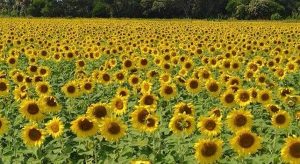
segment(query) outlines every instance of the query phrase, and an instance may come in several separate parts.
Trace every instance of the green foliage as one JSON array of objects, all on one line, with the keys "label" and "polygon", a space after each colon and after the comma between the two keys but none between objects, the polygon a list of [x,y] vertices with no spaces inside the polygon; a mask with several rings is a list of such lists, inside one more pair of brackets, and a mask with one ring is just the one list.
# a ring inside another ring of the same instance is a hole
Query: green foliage
[{"label": "green foliage", "polygon": [[271,16],[271,20],[278,20],[282,19],[282,16],[278,13],[273,14]]}]

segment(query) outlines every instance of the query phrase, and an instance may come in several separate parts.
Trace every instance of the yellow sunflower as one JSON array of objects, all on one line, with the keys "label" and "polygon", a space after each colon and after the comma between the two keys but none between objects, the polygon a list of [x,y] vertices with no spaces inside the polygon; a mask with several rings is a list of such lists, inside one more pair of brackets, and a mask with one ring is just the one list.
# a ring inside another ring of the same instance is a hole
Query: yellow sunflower
[{"label": "yellow sunflower", "polygon": [[7,80],[5,79],[0,78],[0,97],[3,96],[7,96],[9,93],[9,84]]},{"label": "yellow sunflower", "polygon": [[120,120],[116,118],[104,118],[103,123],[100,128],[101,135],[107,140],[111,142],[115,142],[120,140],[121,138],[125,136],[127,128],[127,126]]},{"label": "yellow sunflower", "polygon": [[63,122],[59,119],[61,118],[56,117],[46,123],[46,127],[47,133],[51,135],[54,138],[56,138],[62,135],[64,128]]},{"label": "yellow sunflower", "polygon": [[160,94],[164,99],[169,100],[175,97],[176,97],[177,93],[177,88],[175,84],[163,84],[160,89]]},{"label": "yellow sunflower", "polygon": [[279,110],[279,111],[272,115],[272,125],[276,128],[288,128],[290,124],[291,120],[291,117],[288,112],[283,110]]},{"label": "yellow sunflower", "polygon": [[140,131],[144,131],[146,124],[146,120],[149,115],[151,115],[151,112],[146,108],[148,107],[142,106],[138,106],[134,107],[136,108],[131,114],[131,120],[133,128],[134,128]]},{"label": "yellow sunflower", "polygon": [[204,117],[200,118],[200,119],[197,125],[197,126],[201,132],[203,134],[209,137],[212,137],[217,135],[221,132],[222,126],[221,118],[217,117]]},{"label": "yellow sunflower", "polygon": [[195,151],[195,156],[198,162],[205,164],[212,164],[214,163],[221,158],[223,151],[223,141],[219,139],[200,139],[195,143],[194,147]]},{"label": "yellow sunflower", "polygon": [[188,103],[181,102],[177,103],[174,107],[174,112],[175,116],[177,114],[185,114],[189,115],[194,116],[195,112],[195,107],[191,104],[193,103]]},{"label": "yellow sunflower", "polygon": [[66,97],[71,98],[77,97],[81,95],[80,89],[77,84],[77,83],[73,81],[69,81],[71,82],[67,82],[62,88],[62,92],[63,91]]},{"label": "yellow sunflower", "polygon": [[148,106],[149,107],[153,110],[156,110],[157,103],[157,99],[158,99],[155,95],[151,94],[146,94],[142,96],[139,101],[140,105],[144,106]]},{"label": "yellow sunflower", "polygon": [[187,136],[192,134],[195,128],[195,122],[194,117],[190,116],[191,115],[181,114],[177,114],[172,117],[169,123],[169,128],[174,134],[183,135],[187,135]]},{"label": "yellow sunflower", "polygon": [[229,107],[234,106],[236,102],[235,99],[235,93],[233,91],[229,90],[226,91],[222,94],[220,99],[221,99],[222,104],[227,107]]},{"label": "yellow sunflower", "polygon": [[234,110],[230,112],[227,116],[227,124],[229,128],[232,132],[235,132],[244,128],[251,129],[253,121],[253,116],[250,111],[242,109],[238,110]]},{"label": "yellow sunflower", "polygon": [[120,115],[124,114],[127,110],[127,99],[123,97],[117,95],[117,96],[114,97],[111,101],[111,105],[110,105],[112,109],[112,112],[118,115]]},{"label": "yellow sunflower", "polygon": [[96,119],[91,118],[86,116],[78,116],[76,120],[74,120],[71,122],[71,126],[70,128],[74,134],[75,133],[78,137],[83,137],[81,138],[92,136],[96,134],[98,130],[98,124],[96,120]]},{"label": "yellow sunflower", "polygon": [[43,142],[45,137],[45,133],[44,130],[39,129],[37,125],[38,124],[28,124],[30,125],[26,125],[22,130],[22,136],[23,142],[24,142],[26,146],[33,147],[39,147]]},{"label": "yellow sunflower", "polygon": [[295,164],[299,164],[300,162],[300,138],[298,137],[289,137],[285,139],[285,143],[282,148],[281,151],[281,156],[283,160],[287,163]]},{"label": "yellow sunflower", "polygon": [[235,98],[236,102],[241,106],[245,106],[251,103],[251,93],[247,90],[243,89],[239,89],[236,93]]},{"label": "yellow sunflower", "polygon": [[185,86],[187,91],[192,94],[197,94],[199,93],[201,89],[201,85],[199,80],[195,78],[191,78],[189,79],[185,82]]},{"label": "yellow sunflower", "polygon": [[46,112],[51,112],[55,113],[60,112],[60,111],[62,107],[57,101],[55,97],[51,96],[44,96],[40,98],[39,102],[41,103],[43,111]]},{"label": "yellow sunflower", "polygon": [[258,102],[259,102],[264,105],[267,104],[269,104],[272,100],[272,95],[271,91],[267,90],[260,90],[258,93]]},{"label": "yellow sunflower", "polygon": [[91,104],[88,108],[86,114],[87,112],[87,115],[91,117],[96,119],[97,121],[101,121],[106,117],[110,117],[111,115],[111,109],[109,104],[103,103],[98,103],[94,104]]},{"label": "yellow sunflower", "polygon": [[40,102],[35,100],[31,100],[27,99],[28,100],[24,100],[21,102],[19,110],[23,117],[24,117],[29,120],[36,121],[42,120],[44,117],[43,111],[44,113],[43,107]]},{"label": "yellow sunflower", "polygon": [[220,92],[221,88],[220,84],[216,81],[216,80],[210,79],[206,81],[206,88],[209,93],[214,96],[218,96]]},{"label": "yellow sunflower", "polygon": [[243,129],[236,132],[236,133],[234,137],[230,139],[230,144],[231,146],[234,150],[236,152],[241,156],[246,156],[257,152],[261,147],[262,138],[260,137],[256,134],[252,132],[248,129]]},{"label": "yellow sunflower", "polygon": [[0,115],[0,136],[1,136],[8,132],[9,128],[9,124],[10,124],[8,120],[4,117],[1,117]]}]

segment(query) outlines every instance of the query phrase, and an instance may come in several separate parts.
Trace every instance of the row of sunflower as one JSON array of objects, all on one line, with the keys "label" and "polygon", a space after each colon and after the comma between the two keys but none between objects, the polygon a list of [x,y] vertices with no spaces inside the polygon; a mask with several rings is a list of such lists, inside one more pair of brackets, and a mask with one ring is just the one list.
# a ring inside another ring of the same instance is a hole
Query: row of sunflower
[{"label": "row of sunflower", "polygon": [[[234,29],[230,23],[222,23],[198,21],[166,21],[168,22],[137,20],[53,20],[35,19],[31,20],[15,19],[0,19],[0,38],[0,97],[2,108],[0,120],[0,135],[5,139],[12,135],[12,131],[21,131],[21,135],[13,137],[22,139],[25,146],[42,148],[61,138],[74,140],[81,138],[87,140],[96,140],[99,144],[103,142],[111,146],[115,145],[132,147],[127,160],[134,158],[144,158],[156,162],[173,163],[163,158],[171,155],[175,163],[188,162],[213,163],[226,163],[230,157],[253,163],[259,157],[267,163],[268,159],[263,159],[263,154],[273,155],[272,162],[300,163],[300,136],[298,121],[300,117],[299,75],[300,57],[299,28],[298,24],[278,24],[270,22],[234,22]],[[141,148],[133,149],[135,144],[128,142],[140,138],[154,141]],[[193,143],[185,143],[188,150],[183,152],[179,145],[174,145],[172,136],[177,136],[176,142],[184,142],[190,139]],[[271,152],[264,145],[273,140],[279,144],[281,149],[271,144]],[[68,151],[70,158],[78,152],[75,148]],[[119,154],[106,148],[106,152]],[[95,163],[98,157],[91,157]],[[55,158],[49,161],[55,162]]]}]

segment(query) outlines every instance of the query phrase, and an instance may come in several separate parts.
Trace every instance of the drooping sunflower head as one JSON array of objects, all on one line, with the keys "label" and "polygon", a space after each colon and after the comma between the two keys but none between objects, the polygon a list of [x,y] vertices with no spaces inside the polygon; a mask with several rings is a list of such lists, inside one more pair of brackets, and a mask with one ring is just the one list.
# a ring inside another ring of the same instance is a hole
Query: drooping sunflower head
[{"label": "drooping sunflower head", "polygon": [[279,110],[279,111],[274,114],[273,113],[272,120],[272,125],[276,128],[288,128],[290,124],[291,120],[291,118],[288,112],[283,110]]},{"label": "drooping sunflower head", "polygon": [[191,115],[181,114],[176,114],[178,115],[174,115],[170,121],[169,125],[169,129],[175,134],[182,135],[186,135],[188,136],[192,134],[195,128],[195,122],[194,117],[190,116]]},{"label": "drooping sunflower head", "polygon": [[120,140],[121,138],[125,136],[127,128],[127,126],[120,120],[116,118],[105,118],[102,123],[100,129],[101,135],[107,140],[111,142],[115,142]]},{"label": "drooping sunflower head", "polygon": [[281,156],[283,160],[287,163],[295,164],[300,163],[300,138],[298,137],[289,137],[285,139],[285,143],[282,148],[281,151]]},{"label": "drooping sunflower head", "polygon": [[203,134],[209,137],[212,137],[217,135],[221,132],[222,124],[221,119],[217,117],[204,117],[200,118],[200,119],[197,125],[197,126],[201,132]]},{"label": "drooping sunflower head", "polygon": [[46,123],[46,127],[47,133],[51,135],[54,138],[56,138],[62,135],[64,128],[63,122],[59,119],[61,118],[56,117]]},{"label": "drooping sunflower head", "polygon": [[223,151],[223,147],[222,149],[223,143],[223,141],[219,139],[200,139],[195,143],[194,147],[195,151],[195,156],[198,162],[210,164],[214,163],[221,158]]},{"label": "drooping sunflower head", "polygon": [[227,124],[229,128],[232,132],[235,132],[239,130],[247,128],[247,129],[251,129],[253,121],[253,116],[250,111],[242,109],[238,109],[240,110],[234,110],[229,113],[227,117]]},{"label": "drooping sunflower head", "polygon": [[38,128],[37,124],[28,124],[30,125],[26,125],[22,130],[22,136],[23,142],[24,142],[26,146],[33,147],[38,147],[43,143],[45,136],[45,132],[42,130]]},{"label": "drooping sunflower head", "polygon": [[92,136],[96,134],[98,130],[98,124],[96,120],[96,119],[91,118],[87,116],[78,116],[77,119],[73,120],[71,123],[71,129],[73,133],[74,133],[79,137],[85,138],[83,137],[88,137]]},{"label": "drooping sunflower head", "polygon": [[261,147],[262,138],[260,137],[256,134],[252,132],[248,129],[242,129],[237,132],[234,137],[230,139],[230,144],[233,149],[241,156],[246,156],[257,152]]}]

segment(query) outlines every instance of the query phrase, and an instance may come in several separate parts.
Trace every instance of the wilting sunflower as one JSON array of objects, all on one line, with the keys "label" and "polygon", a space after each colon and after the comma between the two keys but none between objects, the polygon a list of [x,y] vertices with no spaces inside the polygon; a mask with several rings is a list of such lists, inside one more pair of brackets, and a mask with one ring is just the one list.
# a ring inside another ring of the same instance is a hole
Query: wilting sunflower
[{"label": "wilting sunflower", "polygon": [[164,99],[169,100],[173,98],[177,95],[177,88],[175,84],[163,84],[160,89],[160,94]]},{"label": "wilting sunflower", "polygon": [[65,96],[71,98],[80,96],[81,93],[79,88],[76,82],[72,81],[69,82],[67,82],[62,88],[63,93],[64,91]]},{"label": "wilting sunflower", "polygon": [[38,128],[37,124],[33,124],[31,125],[26,125],[22,130],[22,138],[25,145],[32,147],[38,147],[43,143],[45,136],[45,132],[42,130]]},{"label": "wilting sunflower", "polygon": [[154,110],[156,110],[157,102],[157,97],[155,95],[151,94],[146,94],[142,96],[139,101],[140,105],[145,106],[147,106]]},{"label": "wilting sunflower", "polygon": [[251,103],[251,95],[249,91],[244,89],[239,89],[236,93],[235,99],[237,103],[241,106],[245,106]]},{"label": "wilting sunflower", "polygon": [[9,122],[5,117],[1,117],[0,115],[0,136],[4,135],[9,129]]},{"label": "wilting sunflower", "polygon": [[111,105],[110,105],[112,109],[112,112],[118,115],[121,115],[125,113],[127,109],[127,99],[123,97],[119,96],[115,96],[111,101]]},{"label": "wilting sunflower", "polygon": [[200,118],[200,119],[197,125],[197,126],[201,132],[203,134],[209,137],[212,137],[218,135],[221,131],[222,125],[221,118],[217,117],[204,117]]},{"label": "wilting sunflower", "polygon": [[210,164],[214,163],[221,158],[223,151],[223,147],[222,149],[223,143],[223,141],[219,139],[200,139],[195,143],[194,147],[195,151],[195,156],[198,162],[206,164]]},{"label": "wilting sunflower", "polygon": [[59,119],[61,118],[56,117],[51,120],[47,122],[45,126],[46,126],[47,133],[51,135],[54,138],[56,138],[62,135],[64,128],[63,122]]},{"label": "wilting sunflower", "polygon": [[98,124],[96,120],[96,119],[91,118],[86,116],[78,116],[76,120],[74,120],[71,122],[71,126],[70,128],[74,134],[75,133],[78,137],[83,137],[81,138],[92,136],[96,134],[98,130]]},{"label": "wilting sunflower", "polygon": [[40,102],[35,100],[31,100],[27,99],[28,100],[24,100],[21,102],[19,110],[23,117],[24,117],[29,120],[36,121],[42,120],[44,117],[43,111],[44,113],[43,107]]},{"label": "wilting sunflower", "polygon": [[120,120],[116,118],[104,118],[103,123],[100,128],[101,135],[107,140],[111,142],[115,142],[120,140],[121,138],[125,136],[127,128],[127,126]]},{"label": "wilting sunflower", "polygon": [[97,103],[95,104],[91,104],[88,108],[86,114],[87,112],[87,115],[91,117],[96,119],[98,121],[102,121],[105,117],[109,117],[111,114],[111,109],[109,105],[110,104],[102,103]]},{"label": "wilting sunflower", "polygon": [[195,107],[190,103],[178,102],[180,103],[177,103],[174,107],[174,112],[175,116],[177,114],[185,114],[189,115],[194,116],[195,112]]},{"label": "wilting sunflower", "polygon": [[175,134],[177,134],[181,135],[181,134],[185,135],[189,136],[188,135],[192,134],[195,128],[195,122],[194,117],[190,116],[191,115],[181,114],[176,114],[178,115],[174,115],[170,121],[169,125],[169,129]]},{"label": "wilting sunflower", "polygon": [[199,93],[201,89],[201,85],[199,80],[195,78],[191,78],[187,80],[185,84],[186,89],[189,93],[194,94],[195,94]]},{"label": "wilting sunflower", "polygon": [[39,101],[41,104],[44,112],[52,112],[56,113],[60,111],[62,107],[61,106],[57,101],[57,99],[55,97],[51,96],[45,96],[41,97]]},{"label": "wilting sunflower", "polygon": [[233,149],[241,156],[246,156],[254,153],[258,151],[261,147],[262,138],[260,137],[256,134],[252,132],[248,129],[244,129],[237,131],[234,137],[230,139],[230,144]]},{"label": "wilting sunflower", "polygon": [[258,93],[258,102],[259,102],[264,105],[267,104],[269,104],[272,100],[272,95],[271,91],[267,90],[260,90]]},{"label": "wilting sunflower", "polygon": [[295,164],[299,164],[300,162],[300,138],[298,137],[289,137],[285,139],[285,143],[282,148],[281,151],[281,156],[283,160],[287,163]]},{"label": "wilting sunflower", "polygon": [[229,128],[232,132],[236,132],[237,131],[245,128],[250,129],[251,129],[253,121],[253,116],[250,111],[242,109],[238,110],[234,110],[230,112],[227,116],[227,124]]},{"label": "wilting sunflower", "polygon": [[291,117],[288,112],[283,110],[279,110],[279,111],[274,114],[273,113],[272,120],[272,125],[276,128],[288,128],[290,124],[291,120]]},{"label": "wilting sunflower", "polygon": [[210,80],[207,80],[206,84],[206,88],[209,93],[214,96],[218,96],[220,92],[221,88],[221,87],[217,81],[212,79],[208,79]]},{"label": "wilting sunflower", "polygon": [[236,102],[235,99],[235,93],[233,91],[229,90],[225,91],[221,96],[221,101],[223,105],[229,107],[234,106]]},{"label": "wilting sunflower", "polygon": [[0,78],[0,97],[3,96],[7,96],[9,93],[9,84],[7,80],[5,79]]}]

